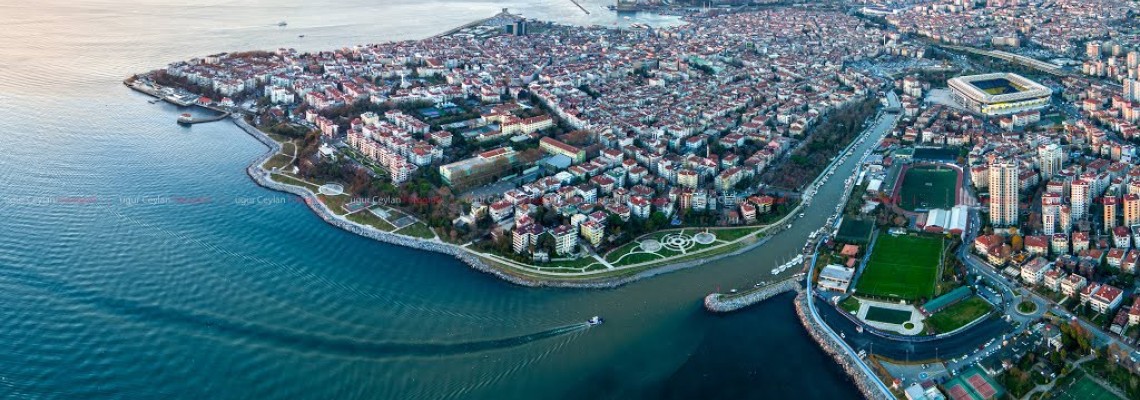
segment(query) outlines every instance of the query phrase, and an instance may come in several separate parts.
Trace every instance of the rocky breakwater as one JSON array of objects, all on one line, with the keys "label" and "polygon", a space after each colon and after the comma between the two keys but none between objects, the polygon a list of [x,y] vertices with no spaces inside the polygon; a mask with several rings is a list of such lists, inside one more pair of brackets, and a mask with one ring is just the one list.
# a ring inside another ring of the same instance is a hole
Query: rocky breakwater
[{"label": "rocky breakwater", "polygon": [[350,232],[382,242],[451,255],[477,270],[495,275],[500,278],[516,284],[528,286],[538,286],[540,283],[507,274],[486,264],[482,259],[461,247],[434,239],[417,238],[383,231],[375,228],[350,221],[334,213],[311,191],[306,188],[273,181],[270,172],[261,167],[265,162],[281,150],[281,144],[273,140],[259,130],[240,118],[234,118],[235,124],[244,131],[270,148],[269,152],[261,156],[248,166],[246,170],[248,176],[260,185],[266,188],[299,196],[320,217],[327,223]]},{"label": "rocky breakwater", "polygon": [[781,281],[742,293],[736,294],[730,294],[712,293],[705,297],[704,301],[704,305],[707,310],[713,312],[728,312],[735,311],[760,302],[779,294],[800,289],[799,279],[803,276],[798,274]]},{"label": "rocky breakwater", "polygon": [[827,332],[825,327],[816,322],[810,314],[808,302],[810,300],[809,295],[802,291],[795,297],[795,306],[799,319],[812,338],[818,343],[824,351],[831,355],[853,380],[855,384],[865,398],[874,400],[878,399],[893,400],[892,396],[885,392],[882,385],[857,356],[853,354],[846,345]]}]

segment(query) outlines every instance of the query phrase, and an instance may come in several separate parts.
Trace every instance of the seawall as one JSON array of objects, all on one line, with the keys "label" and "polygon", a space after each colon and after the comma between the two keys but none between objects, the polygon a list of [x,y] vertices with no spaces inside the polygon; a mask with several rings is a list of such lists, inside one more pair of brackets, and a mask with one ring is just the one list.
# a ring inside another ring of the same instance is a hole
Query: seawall
[{"label": "seawall", "polygon": [[382,242],[423,250],[449,254],[477,270],[491,274],[513,283],[526,286],[539,286],[538,282],[525,280],[502,272],[488,265],[476,256],[458,246],[433,240],[428,240],[391,233],[355,223],[335,214],[308,189],[273,181],[268,171],[261,168],[262,164],[281,150],[281,145],[240,118],[234,118],[234,124],[268,147],[270,151],[259,157],[247,167],[246,172],[259,185],[272,190],[288,193],[301,197],[313,212],[327,223],[350,232]]},{"label": "seawall", "polygon": [[822,327],[810,319],[807,301],[811,301],[805,292],[801,291],[795,298],[796,313],[801,323],[810,335],[820,346],[826,352],[839,364],[852,379],[863,396],[868,399],[875,400],[894,400],[884,395],[882,391],[876,389],[878,377],[870,376],[867,371],[857,365],[859,361],[852,355],[843,349],[843,345],[837,342],[824,332]]}]

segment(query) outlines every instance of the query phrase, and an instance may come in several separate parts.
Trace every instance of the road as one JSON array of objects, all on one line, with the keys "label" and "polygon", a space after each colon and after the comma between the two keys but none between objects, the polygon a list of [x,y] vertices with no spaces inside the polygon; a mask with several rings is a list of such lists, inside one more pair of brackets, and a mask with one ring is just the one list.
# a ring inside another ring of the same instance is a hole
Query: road
[{"label": "road", "polygon": [[[1005,301],[1004,306],[1007,314],[1014,320],[1022,323],[1020,330],[1024,330],[1028,326],[1027,322],[1035,319],[1049,311],[1065,319],[1073,320],[1075,316],[1049,299],[1023,287],[1020,283],[1004,276],[995,268],[983,259],[969,252],[976,234],[973,229],[969,229],[968,234],[959,250],[959,257],[969,269],[981,277],[992,286],[1000,288]],[[1136,348],[1119,340],[1113,335],[1099,327],[1091,324],[1084,319],[1076,318],[1083,327],[1094,335],[1094,342],[1098,345],[1106,346],[1110,344],[1114,344],[1131,353],[1136,352]],[[1027,317],[1017,312],[1016,307],[1022,299],[1032,301],[1038,305],[1038,310],[1031,316]],[[978,213],[976,209],[971,211],[971,226],[980,226]]]},{"label": "road", "polygon": [[[810,316],[829,336],[838,343],[846,343],[843,338],[843,334],[837,332],[821,317],[820,312],[821,307],[816,307],[816,298],[813,292],[814,288],[811,281],[817,261],[813,255],[811,266],[806,276],[807,300]],[[875,121],[869,135],[862,140],[872,140],[876,143],[895,127],[901,114],[882,113]],[[877,388],[887,398],[893,398],[889,388],[878,378],[874,371],[859,358],[857,351],[849,345],[842,350],[847,352],[849,357],[855,360],[858,367],[863,370],[866,375],[873,378]],[[894,91],[887,91],[888,108],[901,107],[901,103]],[[841,215],[845,203],[846,195],[843,195],[838,203],[836,215]],[[852,176],[856,176],[862,172],[862,161],[857,166]],[[826,241],[821,239],[817,242],[816,255],[818,255],[818,244]],[[834,307],[826,306],[821,308],[834,310]],[[833,227],[829,225],[824,228],[830,229]],[[845,189],[850,193],[850,186]],[[865,159],[865,154],[859,160]]]}]

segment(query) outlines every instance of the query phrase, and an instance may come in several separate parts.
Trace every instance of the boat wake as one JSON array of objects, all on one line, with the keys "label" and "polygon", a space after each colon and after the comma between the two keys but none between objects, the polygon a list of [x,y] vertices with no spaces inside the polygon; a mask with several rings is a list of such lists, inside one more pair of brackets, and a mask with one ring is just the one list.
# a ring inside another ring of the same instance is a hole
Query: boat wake
[{"label": "boat wake", "polygon": [[75,286],[64,281],[30,271],[2,270],[0,274],[0,287],[15,283],[48,291],[56,297],[74,301],[94,308],[99,311],[136,320],[141,323],[181,326],[187,334],[210,338],[217,337],[249,345],[264,346],[305,353],[352,358],[380,359],[406,357],[431,357],[461,355],[511,348],[537,341],[584,330],[590,327],[589,323],[581,322],[517,336],[464,342],[393,342],[375,341],[354,337],[306,332],[240,320],[206,311],[183,310],[137,300],[103,296],[95,291]]}]

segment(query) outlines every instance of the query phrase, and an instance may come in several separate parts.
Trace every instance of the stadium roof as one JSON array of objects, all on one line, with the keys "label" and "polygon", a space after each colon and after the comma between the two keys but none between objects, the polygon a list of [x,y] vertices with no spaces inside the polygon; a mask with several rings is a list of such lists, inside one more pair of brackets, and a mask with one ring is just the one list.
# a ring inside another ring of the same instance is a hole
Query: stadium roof
[{"label": "stadium roof", "polygon": [[[1014,73],[992,73],[986,74],[956,77],[949,80],[948,85],[976,101],[989,104],[1018,101],[1053,95],[1052,90],[1034,81]],[[990,94],[976,85],[978,82],[989,81],[998,79],[1007,80],[1018,88],[1018,92],[1002,94]]]}]

